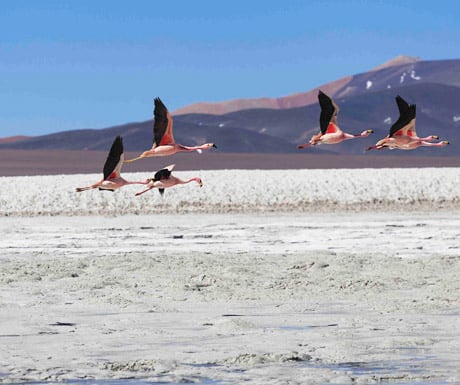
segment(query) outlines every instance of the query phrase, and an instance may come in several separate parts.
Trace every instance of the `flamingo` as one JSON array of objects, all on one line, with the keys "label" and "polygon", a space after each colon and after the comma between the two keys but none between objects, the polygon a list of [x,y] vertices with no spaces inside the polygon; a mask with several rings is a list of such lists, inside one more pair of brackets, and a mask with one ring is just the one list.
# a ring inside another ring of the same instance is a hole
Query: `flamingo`
[{"label": "flamingo", "polygon": [[161,195],[163,195],[165,189],[181,184],[186,184],[192,182],[197,182],[200,187],[204,186],[203,185],[202,181],[199,177],[194,177],[187,180],[183,180],[176,177],[172,175],[172,171],[176,165],[172,164],[156,172],[153,178],[148,179],[149,182],[146,189],[135,194],[137,196],[138,196],[154,188],[158,188]]},{"label": "flamingo", "polygon": [[176,143],[173,136],[173,119],[166,107],[160,99],[161,98],[154,98],[154,125],[153,130],[154,142],[152,148],[144,152],[139,156],[133,159],[125,160],[126,164],[145,157],[162,156],[172,155],[178,152],[187,152],[196,151],[200,153],[204,150],[218,147],[213,143],[208,143],[198,146],[186,146]]},{"label": "flamingo", "polygon": [[103,168],[103,179],[90,186],[76,188],[76,192],[81,192],[87,190],[98,188],[100,190],[114,191],[126,185],[133,184],[148,184],[150,180],[148,178],[144,181],[128,181],[122,178],[120,174],[124,159],[124,153],[122,137],[117,135],[112,145]]},{"label": "flamingo", "polygon": [[310,141],[297,147],[299,149],[321,144],[335,144],[347,140],[358,138],[366,137],[371,134],[374,130],[366,130],[356,136],[342,131],[338,126],[337,121],[337,115],[339,111],[339,107],[334,100],[320,90],[318,93],[318,98],[321,109],[320,120],[320,130],[321,132],[313,136]]},{"label": "flamingo", "polygon": [[416,104],[408,104],[401,96],[397,95],[395,99],[399,110],[399,118],[390,128],[389,134],[384,138],[380,140],[373,146],[367,148],[367,150],[376,149],[382,149],[387,148],[392,149],[411,150],[421,146],[427,146],[442,147],[450,143],[445,141],[434,143],[431,142],[440,138],[436,135],[430,135],[426,137],[418,137],[415,127],[416,119]]}]

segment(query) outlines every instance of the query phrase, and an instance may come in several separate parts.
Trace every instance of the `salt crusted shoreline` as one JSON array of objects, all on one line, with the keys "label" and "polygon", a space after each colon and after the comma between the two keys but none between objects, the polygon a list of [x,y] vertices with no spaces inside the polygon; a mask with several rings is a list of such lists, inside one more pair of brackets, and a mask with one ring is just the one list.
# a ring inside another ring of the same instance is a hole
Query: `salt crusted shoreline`
[{"label": "salt crusted shoreline", "polygon": [[[75,187],[92,184],[102,176],[95,174],[20,177],[1,177],[0,204],[2,216],[73,215],[114,215],[197,212],[206,213],[318,212],[329,212],[338,210],[355,211],[403,210],[408,211],[454,209],[460,206],[460,172],[458,168],[425,168],[421,169],[343,169],[321,170],[231,170],[188,172],[176,172],[177,176],[184,178],[200,176],[204,183],[203,189],[193,184],[174,187],[167,190],[163,199],[155,190],[136,198],[134,194],[143,186],[128,186],[113,193],[94,190],[76,194]],[[142,180],[150,176],[143,173],[125,173],[124,178],[131,180]]]}]

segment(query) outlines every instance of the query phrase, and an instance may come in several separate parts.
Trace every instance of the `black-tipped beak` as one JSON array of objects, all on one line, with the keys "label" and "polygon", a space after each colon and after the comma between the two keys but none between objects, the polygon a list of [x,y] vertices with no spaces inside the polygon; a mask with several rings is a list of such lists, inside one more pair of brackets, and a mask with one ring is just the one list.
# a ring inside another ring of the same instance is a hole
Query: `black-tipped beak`
[{"label": "black-tipped beak", "polygon": [[213,148],[217,148],[216,144],[213,144],[212,146]]}]

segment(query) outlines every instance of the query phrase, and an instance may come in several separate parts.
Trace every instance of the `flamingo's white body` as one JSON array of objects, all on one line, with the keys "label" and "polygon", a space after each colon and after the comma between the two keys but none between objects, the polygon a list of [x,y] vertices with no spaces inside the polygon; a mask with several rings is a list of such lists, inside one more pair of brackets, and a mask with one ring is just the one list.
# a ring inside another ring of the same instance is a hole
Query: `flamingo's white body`
[{"label": "flamingo's white body", "polygon": [[89,186],[83,187],[77,187],[75,191],[79,192],[94,189],[113,191],[127,185],[134,184],[145,184],[150,183],[148,179],[144,181],[128,181],[121,177],[121,170],[124,159],[124,153],[123,144],[121,136],[117,136],[112,145],[103,168],[103,179]]},{"label": "flamingo's white body", "polygon": [[207,143],[197,146],[186,146],[176,143],[173,134],[173,119],[166,107],[159,98],[155,98],[154,103],[154,125],[153,130],[154,142],[152,148],[142,153],[142,154],[135,158],[124,161],[127,163],[143,158],[150,157],[167,156],[172,155],[178,152],[186,152],[207,150],[217,146],[213,143]]},{"label": "flamingo's white body", "polygon": [[342,131],[337,124],[337,115],[339,111],[339,107],[334,101],[334,100],[319,90],[318,95],[318,99],[321,107],[320,124],[320,132],[312,137],[309,142],[298,146],[299,149],[301,149],[316,145],[325,144],[336,144],[346,140],[365,137],[373,133],[373,130],[366,130],[357,135],[350,134]]}]

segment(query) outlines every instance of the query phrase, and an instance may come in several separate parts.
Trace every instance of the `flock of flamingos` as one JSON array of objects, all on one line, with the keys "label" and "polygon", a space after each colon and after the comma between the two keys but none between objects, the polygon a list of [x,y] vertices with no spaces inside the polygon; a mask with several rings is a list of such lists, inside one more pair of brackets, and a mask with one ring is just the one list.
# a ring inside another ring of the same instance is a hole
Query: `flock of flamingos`
[{"label": "flock of flamingos", "polygon": [[[89,186],[76,188],[77,192],[94,189],[113,191],[126,185],[135,184],[147,185],[145,189],[135,194],[137,196],[155,188],[163,195],[165,189],[180,184],[195,182],[201,187],[203,184],[200,178],[195,177],[184,181],[172,175],[174,164],[168,166],[156,172],[153,178],[149,178],[143,181],[128,181],[121,177],[121,170],[123,163],[129,163],[147,157],[165,156],[172,155],[178,152],[186,152],[208,150],[217,146],[213,143],[208,143],[198,146],[185,146],[175,142],[173,134],[173,120],[167,108],[159,98],[155,98],[154,105],[153,147],[133,159],[125,160],[123,144],[121,136],[116,137],[111,147],[103,169],[103,179]],[[435,146],[440,147],[448,145],[449,141],[432,142],[438,139],[438,136],[432,135],[425,137],[418,137],[415,127],[416,113],[416,105],[407,103],[399,94],[395,99],[399,110],[399,118],[391,127],[388,135],[366,150],[390,148],[391,149],[411,150],[421,146]],[[318,100],[321,108],[320,119],[320,132],[312,137],[309,142],[298,146],[299,149],[322,144],[335,144],[346,140],[365,137],[371,134],[373,130],[366,130],[356,136],[342,131],[337,124],[337,115],[340,109],[334,101],[319,89]]]}]

